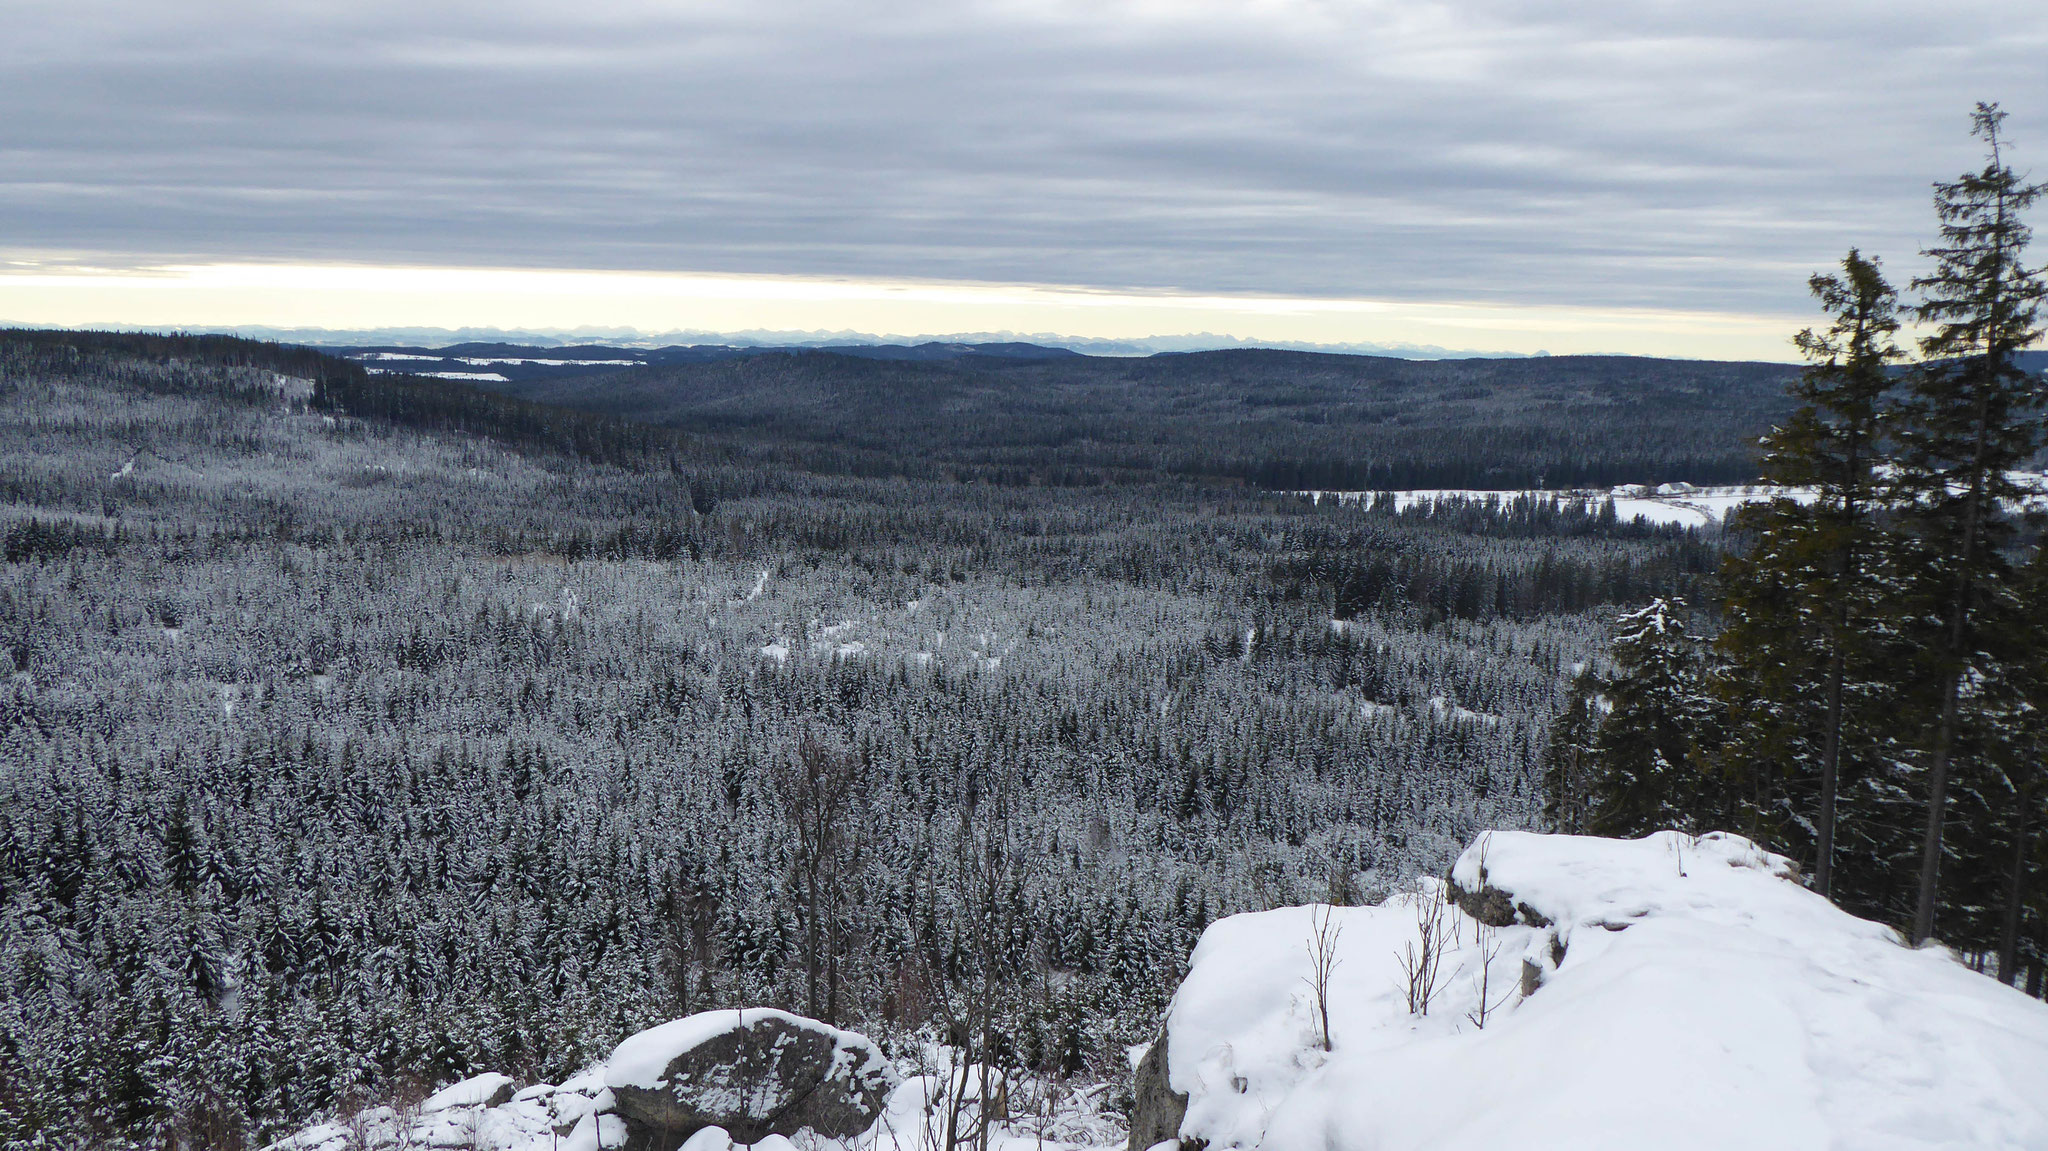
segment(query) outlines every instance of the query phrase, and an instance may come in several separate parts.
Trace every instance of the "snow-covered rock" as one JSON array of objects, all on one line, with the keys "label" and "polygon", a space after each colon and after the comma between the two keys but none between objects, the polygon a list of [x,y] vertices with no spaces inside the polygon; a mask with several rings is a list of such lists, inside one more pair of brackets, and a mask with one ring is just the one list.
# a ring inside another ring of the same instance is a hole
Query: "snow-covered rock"
[{"label": "snow-covered rock", "polygon": [[881,1050],[866,1037],[786,1012],[763,1008],[706,1012],[642,1031],[619,1044],[606,1064],[605,1082],[613,1112],[625,1120],[629,1148],[672,1151],[705,1128],[718,1127],[739,1142],[755,1144],[771,1135],[793,1136],[804,1130],[835,1140],[859,1135],[875,1123],[899,1078]]},{"label": "snow-covered rock", "polygon": [[458,1082],[433,1094],[420,1104],[419,1109],[422,1114],[430,1114],[458,1107],[495,1107],[512,1099],[517,1088],[516,1082],[509,1076],[493,1072],[478,1075]]},{"label": "snow-covered rock", "polygon": [[[1190,1099],[1180,1133],[1212,1146],[1329,1151],[1657,1148],[2048,1149],[2048,1006],[1967,969],[1942,948],[1908,949],[1889,928],[1849,916],[1798,884],[1791,863],[1735,836],[1664,833],[1633,841],[1491,832],[1462,855],[1448,879],[1469,894],[1491,890],[1517,912],[1507,926],[1489,927],[1455,909],[1433,883],[1374,908],[1292,908],[1223,919],[1205,932],[1168,1016],[1167,1080]],[[1426,1016],[1409,1012],[1409,976],[1434,908],[1440,961]],[[1330,924],[1329,1051],[1322,1049],[1311,940],[1322,917]]]},{"label": "snow-covered rock", "polygon": [[1170,1035],[1163,1032],[1134,1064],[1133,1098],[1127,1148],[1142,1151],[1158,1143],[1175,1140],[1185,1119],[1188,1101],[1186,1094],[1174,1091],[1169,1081]]}]

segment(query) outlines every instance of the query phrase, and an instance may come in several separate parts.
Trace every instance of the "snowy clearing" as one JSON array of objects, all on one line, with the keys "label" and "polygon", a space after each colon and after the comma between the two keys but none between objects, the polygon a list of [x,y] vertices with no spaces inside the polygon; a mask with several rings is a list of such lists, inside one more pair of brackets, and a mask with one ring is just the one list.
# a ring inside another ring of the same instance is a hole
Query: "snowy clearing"
[{"label": "snowy clearing", "polygon": [[584,366],[647,366],[645,361],[633,359],[564,359],[525,357],[454,357],[461,362],[477,366],[506,365]]}]

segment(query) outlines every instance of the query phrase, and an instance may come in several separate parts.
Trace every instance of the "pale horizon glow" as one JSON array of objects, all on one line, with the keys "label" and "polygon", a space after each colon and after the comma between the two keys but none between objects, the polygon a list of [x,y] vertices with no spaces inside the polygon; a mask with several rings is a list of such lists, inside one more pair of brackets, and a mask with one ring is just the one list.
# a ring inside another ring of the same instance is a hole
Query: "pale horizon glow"
[{"label": "pale horizon glow", "polygon": [[169,328],[485,328],[565,331],[628,328],[643,332],[854,331],[885,337],[941,337],[955,333],[1010,332],[1087,340],[1212,335],[1253,342],[1427,346],[1495,353],[1616,354],[1783,361],[1791,358],[1790,337],[1809,317],[1677,310],[1103,289],[1076,285],[778,275],[503,268],[234,263],[112,267],[18,259],[0,266],[0,325]]},{"label": "pale horizon glow", "polygon": [[1857,247],[1905,285],[1936,235],[1929,185],[1982,162],[1967,117],[1979,99],[2007,106],[2010,162],[2039,174],[2048,151],[2048,5],[2032,0],[1681,3],[1349,0],[974,0],[934,5],[795,0],[212,1],[197,5],[118,0],[27,0],[12,5],[0,56],[0,321],[127,326],[426,327],[964,335],[1238,341],[1501,352],[1568,351],[1789,361],[1791,333],[1817,321],[1806,280]]}]

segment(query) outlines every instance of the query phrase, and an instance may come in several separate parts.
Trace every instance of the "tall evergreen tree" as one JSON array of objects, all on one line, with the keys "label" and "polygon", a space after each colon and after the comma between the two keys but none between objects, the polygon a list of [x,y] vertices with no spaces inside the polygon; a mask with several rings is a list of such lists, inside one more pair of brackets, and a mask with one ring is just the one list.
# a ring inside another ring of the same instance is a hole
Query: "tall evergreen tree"
[{"label": "tall evergreen tree", "polygon": [[181,792],[176,796],[163,837],[163,853],[171,887],[188,896],[196,890],[208,869],[198,835],[194,827],[185,795]]},{"label": "tall evergreen tree", "polygon": [[1771,484],[1812,493],[1811,503],[1787,497],[1743,507],[1730,525],[1749,536],[1749,547],[1723,564],[1723,595],[1731,618],[1718,643],[1730,666],[1723,680],[1741,734],[1727,743],[1724,760],[1756,834],[1771,826],[1780,844],[1796,829],[1811,828],[1815,889],[1829,895],[1833,886],[1838,802],[1850,673],[1870,647],[1859,623],[1871,614],[1882,425],[1900,351],[1892,340],[1899,327],[1896,294],[1874,261],[1852,249],[1842,261],[1840,275],[1813,275],[1808,287],[1833,319],[1826,331],[1803,330],[1794,340],[1811,364],[1792,390],[1802,407],[1763,439],[1763,479]]},{"label": "tall evergreen tree", "polygon": [[1948,796],[1961,722],[1964,682],[1980,675],[1984,631],[2010,590],[2011,508],[2023,494],[2011,475],[2041,444],[2041,382],[2020,368],[2016,354],[2039,339],[2038,314],[2046,290],[2039,271],[2022,263],[2030,233],[2021,216],[2042,194],[2044,186],[2027,183],[2004,161],[2000,131],[2005,114],[1992,104],[1977,105],[1972,131],[1984,140],[1989,154],[1983,169],[1935,186],[1942,243],[1924,253],[1935,261],[1934,271],[1913,283],[1924,295],[1916,315],[1934,331],[1920,342],[1924,364],[1916,374],[1899,435],[1901,450],[1894,483],[1905,529],[1900,552],[1911,578],[1913,615],[1929,623],[1923,681],[1936,685],[1927,761],[1927,805],[1912,937],[1923,942],[1934,930]]},{"label": "tall evergreen tree", "polygon": [[1600,724],[1600,678],[1589,666],[1574,678],[1571,695],[1563,712],[1553,721],[1544,757],[1545,817],[1557,831],[1573,834],[1584,833],[1591,796],[1592,775],[1598,751],[1597,740]]}]

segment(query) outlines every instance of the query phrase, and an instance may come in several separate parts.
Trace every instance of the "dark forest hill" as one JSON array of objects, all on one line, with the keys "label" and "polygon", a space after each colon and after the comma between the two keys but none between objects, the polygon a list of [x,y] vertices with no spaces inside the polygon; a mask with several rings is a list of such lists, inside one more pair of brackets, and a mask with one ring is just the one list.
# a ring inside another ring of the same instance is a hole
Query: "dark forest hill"
[{"label": "dark forest hill", "polygon": [[1174,476],[1232,480],[1277,489],[1493,488],[1601,486],[1634,482],[1736,482],[1754,477],[1754,439],[1785,411],[1790,365],[1598,357],[1430,361],[1253,349],[1121,358],[1075,355],[1030,359],[984,354],[938,359],[885,359],[842,351],[783,351],[699,362],[652,364],[607,374],[486,384],[509,394],[752,445],[773,445],[784,463],[815,472],[1078,486]]}]

